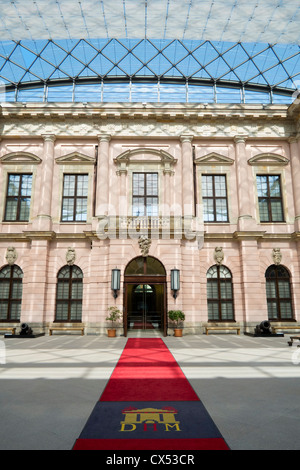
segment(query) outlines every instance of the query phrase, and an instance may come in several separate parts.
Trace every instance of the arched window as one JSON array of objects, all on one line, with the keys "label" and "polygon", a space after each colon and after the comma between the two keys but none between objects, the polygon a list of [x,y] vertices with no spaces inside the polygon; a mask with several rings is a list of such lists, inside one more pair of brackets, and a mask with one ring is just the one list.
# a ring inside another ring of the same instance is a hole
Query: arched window
[{"label": "arched window", "polygon": [[16,322],[20,321],[21,308],[22,296],[22,284],[23,272],[18,266],[14,265],[7,265],[0,270],[0,321],[12,321]]},{"label": "arched window", "polygon": [[74,265],[62,267],[59,272],[57,278],[56,312],[55,321],[60,322],[81,322],[82,316],[82,286],[83,274],[81,269]]},{"label": "arched window", "polygon": [[266,279],[266,290],[268,310],[268,320],[288,320],[293,319],[293,312],[290,281],[290,274],[284,266],[280,265],[271,265],[266,271],[265,275]]},{"label": "arched window", "polygon": [[234,321],[234,311],[233,296],[232,275],[228,268],[222,265],[213,265],[207,272],[207,292],[208,314],[208,321]]},{"label": "arched window", "polygon": [[148,275],[156,275],[165,276],[166,274],[165,268],[159,260],[155,258],[150,256],[145,257],[139,256],[141,257],[137,257],[130,261],[125,270],[125,276]]}]

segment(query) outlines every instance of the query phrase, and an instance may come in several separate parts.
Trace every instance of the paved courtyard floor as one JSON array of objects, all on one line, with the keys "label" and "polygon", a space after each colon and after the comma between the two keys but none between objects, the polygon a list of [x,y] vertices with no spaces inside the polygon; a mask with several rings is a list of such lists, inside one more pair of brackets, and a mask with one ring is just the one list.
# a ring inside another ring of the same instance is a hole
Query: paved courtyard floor
[{"label": "paved courtyard floor", "polygon": [[[258,338],[228,334],[187,336],[180,338],[169,336],[163,339],[192,385],[232,450],[300,450],[300,348],[287,346],[288,336],[273,338]],[[0,450],[70,450],[81,432],[120,357],[127,339],[119,337],[63,335],[59,333],[32,339],[4,338],[0,335],[0,403],[1,409],[0,432]]]}]

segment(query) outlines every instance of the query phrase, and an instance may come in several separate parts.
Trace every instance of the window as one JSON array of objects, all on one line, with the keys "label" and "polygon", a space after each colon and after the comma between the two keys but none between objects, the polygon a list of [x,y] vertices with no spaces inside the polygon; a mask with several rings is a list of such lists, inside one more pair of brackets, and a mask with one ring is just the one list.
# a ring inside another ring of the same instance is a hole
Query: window
[{"label": "window", "polygon": [[8,180],[5,211],[4,221],[19,221],[24,222],[29,220],[30,210],[31,195],[32,183],[32,174],[8,174]]},{"label": "window", "polygon": [[158,173],[133,173],[133,216],[158,216]]},{"label": "window", "polygon": [[88,175],[74,174],[65,174],[64,177],[63,195],[62,208],[62,215],[61,220],[64,222],[86,222],[87,218],[87,207],[88,185]]},{"label": "window", "polygon": [[257,183],[258,199],[260,219],[261,222],[280,222],[284,221],[281,188],[280,175],[257,175]]},{"label": "window", "polygon": [[266,290],[268,310],[268,319],[280,321],[289,320],[293,319],[293,312],[291,295],[290,276],[286,268],[280,265],[272,265],[267,270],[265,274],[266,280]]},{"label": "window", "polygon": [[71,322],[81,322],[82,314],[82,284],[83,274],[80,268],[74,265],[70,266],[65,266],[58,272],[56,303],[56,312],[55,321],[60,322],[68,321]]},{"label": "window", "polygon": [[21,269],[15,265],[10,266],[6,266],[0,270],[0,321],[14,321],[19,322],[20,320],[21,307],[22,295],[22,283],[23,273]]},{"label": "window", "polygon": [[233,289],[231,272],[224,266],[215,265],[210,268],[207,273],[207,292],[208,314],[208,321],[234,321]]},{"label": "window", "polygon": [[202,175],[202,188],[203,210],[204,222],[228,222],[228,207],[227,200],[226,175]]}]

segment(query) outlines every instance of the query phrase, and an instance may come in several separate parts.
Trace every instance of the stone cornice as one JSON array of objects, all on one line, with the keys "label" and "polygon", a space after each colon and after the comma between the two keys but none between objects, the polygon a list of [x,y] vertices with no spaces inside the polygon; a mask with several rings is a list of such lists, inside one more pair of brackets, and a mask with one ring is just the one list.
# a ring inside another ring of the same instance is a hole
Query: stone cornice
[{"label": "stone cornice", "polygon": [[[70,240],[74,241],[79,240],[92,240],[99,239],[98,234],[96,230],[84,230],[78,233],[70,232],[40,231],[24,231],[17,233],[0,233],[0,242],[19,242],[39,240]],[[300,232],[286,233],[268,233],[265,231],[239,231],[224,233],[213,232],[209,233],[204,231],[204,242],[215,241],[221,242],[232,241],[238,242],[248,240],[273,241],[300,241]],[[173,227],[170,231],[170,239],[173,239],[175,234],[177,236],[181,234],[184,239],[184,234],[181,229],[179,231]],[[115,231],[113,229],[114,235],[118,237],[119,229]],[[110,229],[106,232],[109,238]],[[127,239],[132,239],[129,235]]]},{"label": "stone cornice", "polygon": [[275,119],[286,119],[288,116],[288,105],[273,105],[265,106],[258,104],[238,104],[234,105],[220,104],[212,104],[206,105],[202,104],[176,103],[149,103],[145,106],[140,103],[93,103],[86,105],[82,103],[5,103],[0,106],[0,114],[2,117],[37,118],[62,118],[71,117],[75,119],[96,117],[104,119],[112,118],[117,119],[125,117],[131,119],[150,118],[154,118],[165,121],[176,119],[202,119],[206,117],[210,119],[231,119],[235,118],[272,120]]}]

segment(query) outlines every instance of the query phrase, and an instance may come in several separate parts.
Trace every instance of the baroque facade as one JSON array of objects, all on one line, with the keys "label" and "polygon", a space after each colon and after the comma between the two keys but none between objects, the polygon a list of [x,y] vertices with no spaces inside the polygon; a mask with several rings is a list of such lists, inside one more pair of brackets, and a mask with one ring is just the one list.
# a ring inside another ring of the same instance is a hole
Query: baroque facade
[{"label": "baroque facade", "polygon": [[[297,100],[290,106],[281,105],[129,104],[66,104],[58,103],[38,104],[6,103],[1,106],[0,204],[0,327],[26,322],[37,332],[47,332],[50,324],[70,325],[82,322],[86,334],[102,334],[106,331],[108,306],[117,305],[123,313],[123,322],[118,333],[126,335],[131,328],[159,328],[167,335],[169,326],[167,311],[179,309],[185,311],[185,333],[202,333],[206,325],[237,325],[244,331],[252,331],[256,324],[268,319],[275,325],[295,325],[300,319],[300,224],[300,106]],[[120,275],[120,287],[112,289],[112,273],[116,268]],[[171,286],[171,272],[180,273],[179,286]]]}]

